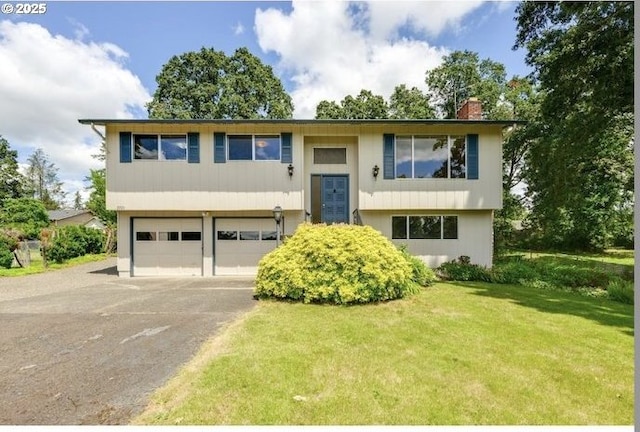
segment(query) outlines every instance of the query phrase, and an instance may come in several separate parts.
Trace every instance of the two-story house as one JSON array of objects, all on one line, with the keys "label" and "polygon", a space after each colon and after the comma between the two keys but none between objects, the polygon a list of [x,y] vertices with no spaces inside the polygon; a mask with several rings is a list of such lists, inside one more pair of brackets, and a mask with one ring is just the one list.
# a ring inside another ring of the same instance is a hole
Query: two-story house
[{"label": "two-story house", "polygon": [[515,122],[481,120],[479,102],[471,99],[461,110],[456,120],[162,120],[82,119],[80,123],[106,127],[107,208],[118,212],[118,272],[122,276],[255,274],[260,258],[276,246],[276,226],[272,211],[277,205],[283,209],[282,235],[291,235],[302,221],[368,224],[433,267],[465,254],[476,264],[492,265],[493,212],[502,207],[502,130]]}]

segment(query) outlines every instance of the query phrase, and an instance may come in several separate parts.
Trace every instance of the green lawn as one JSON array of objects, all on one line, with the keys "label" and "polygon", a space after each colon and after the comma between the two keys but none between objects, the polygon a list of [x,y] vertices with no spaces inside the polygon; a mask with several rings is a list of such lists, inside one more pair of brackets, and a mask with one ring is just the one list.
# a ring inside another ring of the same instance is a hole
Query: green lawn
[{"label": "green lawn", "polygon": [[520,251],[515,253],[522,255],[526,258],[551,257],[576,261],[589,262],[593,265],[603,264],[608,265],[614,265],[622,267],[634,268],[634,250],[630,249],[609,249],[601,253],[578,253],[542,252]]},{"label": "green lawn", "polygon": [[35,251],[31,251],[31,265],[27,267],[21,268],[14,263],[14,266],[9,269],[0,268],[0,277],[25,276],[25,275],[41,273],[52,270],[66,268],[85,263],[104,260],[113,254],[91,254],[71,259],[63,263],[59,264],[52,262],[45,268],[39,252]]},{"label": "green lawn", "polygon": [[133,424],[286,424],[290,425],[327,424],[425,424],[429,425],[488,424],[594,424],[633,424],[633,307],[608,300],[519,286],[478,283],[439,283],[412,298],[382,304],[350,307],[323,306],[261,301],[255,310],[204,346],[198,356],[154,396],[147,410]]}]

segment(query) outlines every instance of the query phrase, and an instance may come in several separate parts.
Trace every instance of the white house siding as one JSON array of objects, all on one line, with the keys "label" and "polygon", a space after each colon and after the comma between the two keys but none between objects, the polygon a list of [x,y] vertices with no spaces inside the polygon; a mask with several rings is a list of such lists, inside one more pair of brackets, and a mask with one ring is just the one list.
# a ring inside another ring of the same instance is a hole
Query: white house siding
[{"label": "white house siding", "polygon": [[[456,214],[459,218],[459,240],[393,240],[398,244],[406,243],[412,253],[422,257],[431,267],[464,254],[470,256],[473,262],[484,265],[492,265],[492,211],[502,207],[501,124],[396,124],[374,123],[360,124],[294,123],[289,124],[185,123],[181,124],[125,123],[107,123],[107,208],[118,211],[118,271],[121,276],[131,275],[130,217],[197,217],[203,219],[202,256],[202,274],[209,277],[215,273],[213,218],[272,217],[273,206],[280,205],[285,211],[285,234],[291,234],[310,210],[311,174],[349,174],[349,212],[359,208],[364,223],[376,227],[391,239],[391,215]],[[479,179],[384,179],[383,164],[383,136],[386,132],[401,135],[442,134],[456,135],[479,134]],[[292,133],[293,176],[289,177],[286,164],[279,161],[228,161],[224,163],[214,163],[214,131],[228,134],[269,134]],[[120,131],[136,133],[170,134],[199,132],[199,162],[134,160],[130,163],[119,163],[119,135]],[[314,165],[313,147],[340,147],[347,147],[347,165]],[[373,179],[372,170],[376,164],[380,169],[377,179]]]},{"label": "white house siding", "polygon": [[371,226],[390,239],[392,235],[392,216],[421,215],[451,215],[458,216],[458,239],[444,239],[440,240],[424,239],[393,239],[392,242],[397,245],[406,245],[410,253],[421,258],[429,267],[434,268],[445,262],[455,259],[462,255],[470,256],[472,263],[488,267],[492,266],[493,244],[493,232],[492,227],[493,215],[492,211],[448,211],[432,210],[410,211],[395,211],[365,211],[361,212],[363,223]]},{"label": "white house siding", "polygon": [[[222,163],[213,163],[213,132],[224,132],[228,134],[278,134],[292,130],[284,125],[265,125],[260,128],[233,126],[217,127],[213,125],[135,125],[118,124],[107,127],[107,144],[109,151],[107,155],[107,208],[115,210],[155,210],[159,211],[174,210],[186,211],[207,209],[226,210],[248,210],[269,209],[278,204],[286,210],[303,210],[302,136],[293,134],[293,157],[294,175],[290,178],[287,171],[287,164],[276,161],[229,161]],[[192,132],[200,132],[200,163],[190,163],[183,161],[134,160],[130,163],[119,163],[119,134],[122,130],[136,134],[185,134]]]},{"label": "white house siding", "polygon": [[[410,128],[406,126],[382,127],[376,130],[368,130],[360,136],[359,159],[359,210],[406,209],[498,209],[502,207],[502,172],[501,127],[497,125],[450,125],[446,126],[436,125],[417,125]],[[479,134],[479,180],[460,179],[384,179],[383,170],[383,150],[382,133],[392,133],[396,135],[441,134],[457,135]],[[376,164],[380,169],[379,176],[375,180],[371,171]]]}]

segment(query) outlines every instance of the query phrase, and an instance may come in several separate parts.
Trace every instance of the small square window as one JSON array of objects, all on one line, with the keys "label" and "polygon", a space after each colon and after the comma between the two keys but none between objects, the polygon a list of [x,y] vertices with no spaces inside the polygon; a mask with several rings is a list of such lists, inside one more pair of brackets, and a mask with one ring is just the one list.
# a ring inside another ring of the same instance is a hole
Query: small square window
[{"label": "small square window", "polygon": [[252,160],[253,158],[252,153],[253,139],[251,135],[238,135],[234,136],[228,136],[228,146],[229,160]]},{"label": "small square window", "polygon": [[143,160],[147,159],[156,160],[158,159],[158,135],[134,135],[134,155],[135,159],[139,160]]},{"label": "small square window", "polygon": [[458,216],[443,216],[443,239],[458,239]]},{"label": "small square window", "polygon": [[240,231],[240,240],[259,240],[260,238],[260,232],[258,231]]},{"label": "small square window", "polygon": [[409,235],[411,239],[441,239],[441,220],[440,216],[409,216]]},{"label": "small square window", "polygon": [[186,160],[187,150],[187,145],[186,136],[182,135],[161,135],[161,159],[166,160]]},{"label": "small square window", "polygon": [[156,241],[156,232],[136,232],[136,240],[139,241]]},{"label": "small square window", "polygon": [[179,239],[179,233],[177,232],[159,232],[158,235],[158,240],[161,241],[178,241]]},{"label": "small square window", "polygon": [[261,235],[261,239],[264,240],[270,240],[274,241],[277,240],[277,232],[275,231],[262,231]]},{"label": "small square window", "polygon": [[255,160],[280,160],[280,136],[255,136]]},{"label": "small square window", "polygon": [[201,232],[183,232],[181,233],[182,237],[181,236],[182,241],[200,241],[201,239]]},{"label": "small square window", "polygon": [[407,216],[399,216],[401,217],[393,216],[392,219],[392,239],[407,239]]},{"label": "small square window", "polygon": [[217,234],[217,239],[220,240],[237,240],[238,238],[238,232],[236,231],[218,231]]}]

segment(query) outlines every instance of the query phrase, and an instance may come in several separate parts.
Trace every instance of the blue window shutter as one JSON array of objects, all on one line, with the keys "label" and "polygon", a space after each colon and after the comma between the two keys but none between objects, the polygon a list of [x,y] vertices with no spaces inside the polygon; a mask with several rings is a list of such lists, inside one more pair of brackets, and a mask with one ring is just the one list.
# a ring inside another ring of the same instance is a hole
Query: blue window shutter
[{"label": "blue window shutter", "polygon": [[395,134],[383,134],[383,179],[394,179],[395,177]]},{"label": "blue window shutter", "polygon": [[292,133],[281,133],[281,163],[292,163]]},{"label": "blue window shutter", "polygon": [[199,133],[188,133],[188,163],[200,163],[199,150]]},{"label": "blue window shutter", "polygon": [[120,163],[132,163],[132,132],[120,132]]},{"label": "blue window shutter", "polygon": [[474,180],[479,178],[479,155],[478,134],[468,134],[467,137],[467,161],[468,165],[467,170],[467,178],[470,179],[474,179]]},{"label": "blue window shutter", "polygon": [[214,132],[214,163],[226,163],[226,151],[225,140],[226,136],[225,133],[219,132]]}]

